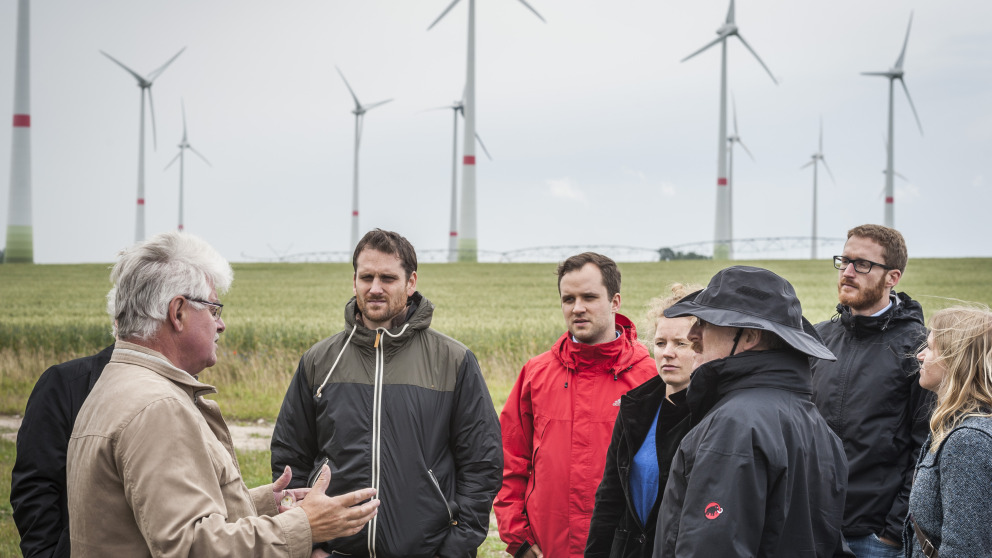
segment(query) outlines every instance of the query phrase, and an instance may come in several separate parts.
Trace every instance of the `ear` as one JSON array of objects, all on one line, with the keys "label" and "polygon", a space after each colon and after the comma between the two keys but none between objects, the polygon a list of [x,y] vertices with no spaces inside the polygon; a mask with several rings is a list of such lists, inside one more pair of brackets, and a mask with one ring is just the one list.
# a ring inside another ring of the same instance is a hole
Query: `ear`
[{"label": "ear", "polygon": [[611,301],[611,312],[615,313],[618,312],[621,306],[621,293],[616,293]]},{"label": "ear", "polygon": [[353,293],[356,297],[357,295],[357,273],[356,273],[354,274],[353,275]]},{"label": "ear", "polygon": [[885,285],[890,288],[896,287],[901,278],[902,272],[897,269],[892,270],[887,270],[886,273]]},{"label": "ear", "polygon": [[417,276],[417,271],[412,271],[410,276],[407,280],[407,284],[406,293],[408,297],[412,296],[416,292]]},{"label": "ear", "polygon": [[746,328],[738,345],[738,353],[743,351],[750,350],[761,345],[762,341],[762,330]]},{"label": "ear", "polygon": [[185,304],[185,298],[178,296],[173,298],[170,302],[167,315],[167,322],[174,331],[178,332],[182,332],[184,328],[184,322],[183,315],[188,309],[188,305]]}]

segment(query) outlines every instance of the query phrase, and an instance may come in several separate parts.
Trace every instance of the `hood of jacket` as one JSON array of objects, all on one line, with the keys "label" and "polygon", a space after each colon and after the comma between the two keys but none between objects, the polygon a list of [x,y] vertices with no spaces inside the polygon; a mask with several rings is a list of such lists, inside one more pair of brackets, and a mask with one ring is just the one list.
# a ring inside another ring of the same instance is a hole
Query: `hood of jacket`
[{"label": "hood of jacket", "polygon": [[[405,316],[402,320],[394,319],[386,333],[390,338],[390,342],[387,346],[387,350],[396,349],[403,345],[403,341],[410,339],[414,331],[425,330],[430,327],[435,306],[417,290],[413,295],[408,298]],[[355,331],[350,343],[371,350],[375,345],[377,330],[367,328],[359,318],[359,311],[356,297],[352,297],[345,306],[344,316],[346,325],[346,331]]]},{"label": "hood of jacket", "polygon": [[759,388],[770,388],[796,393],[810,400],[812,393],[811,375],[808,356],[793,350],[770,350],[768,351],[748,351],[721,359],[717,359],[700,365],[692,375],[686,398],[690,410],[692,426],[696,424],[726,395],[736,390]]},{"label": "hood of jacket", "polygon": [[571,333],[567,331],[559,338],[552,350],[555,357],[567,370],[573,373],[577,371],[599,373],[608,372],[617,376],[627,371],[644,356],[636,350],[638,345],[636,327],[626,316],[618,313],[615,316],[615,326],[619,334],[617,338],[610,342],[591,345],[573,341]]},{"label": "hood of jacket", "polygon": [[924,317],[922,306],[916,301],[912,299],[905,293],[897,293],[893,291],[890,295],[891,308],[879,316],[854,315],[850,308],[841,304],[837,304],[837,313],[831,320],[839,321],[846,331],[852,335],[859,338],[874,335],[891,327],[895,324],[902,321],[917,322],[924,325]]}]

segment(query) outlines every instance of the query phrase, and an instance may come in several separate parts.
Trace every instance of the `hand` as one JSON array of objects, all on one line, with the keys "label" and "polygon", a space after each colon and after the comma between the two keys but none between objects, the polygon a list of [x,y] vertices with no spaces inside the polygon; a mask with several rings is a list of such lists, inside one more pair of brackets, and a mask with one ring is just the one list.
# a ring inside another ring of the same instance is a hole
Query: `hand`
[{"label": "hand", "polygon": [[305,488],[285,490],[292,478],[291,468],[287,465],[284,470],[283,474],[273,483],[273,495],[277,507],[278,513],[282,513],[290,509],[296,505],[290,506],[284,506],[282,503],[284,497],[288,494],[293,497],[294,502],[298,502],[306,497],[311,488]]},{"label": "hand", "polygon": [[536,543],[531,545],[525,553],[523,558],[542,558],[544,557],[543,553],[540,549]]},{"label": "hand", "polygon": [[[328,466],[324,465],[309,494],[298,504],[306,513],[311,530],[313,542],[322,542],[336,538],[357,534],[376,514],[381,501],[373,499],[377,492],[371,487],[334,497],[327,497],[326,492],[331,476],[331,472]],[[360,504],[362,502],[370,499],[370,501]]]},{"label": "hand", "polygon": [[312,551],[310,558],[327,558],[331,556],[331,555],[321,548],[317,548]]}]

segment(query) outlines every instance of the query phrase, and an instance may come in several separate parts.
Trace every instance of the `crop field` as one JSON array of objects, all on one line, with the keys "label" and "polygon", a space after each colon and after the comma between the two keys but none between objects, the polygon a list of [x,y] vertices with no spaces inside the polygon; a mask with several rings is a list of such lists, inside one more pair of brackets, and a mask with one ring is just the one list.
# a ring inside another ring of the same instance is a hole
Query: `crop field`
[{"label": "crop field", "polygon": [[[200,375],[200,380],[218,386],[217,400],[229,421],[275,420],[283,396],[302,353],[313,343],[344,328],[343,305],[352,295],[352,270],[350,264],[236,264],[234,285],[222,299],[227,330],[220,337],[219,364]],[[432,327],[465,343],[479,359],[497,410],[501,408],[521,366],[531,357],[547,349],[565,329],[556,291],[555,264],[421,264],[417,288],[436,305]],[[38,375],[52,364],[93,353],[112,342],[104,298],[110,287],[107,264],[79,265],[0,265],[0,414],[20,415]],[[926,315],[962,300],[992,305],[992,259],[914,259],[897,289],[922,302]],[[675,261],[622,264],[622,312],[640,325],[647,300],[662,293],[671,281],[703,283],[726,264],[710,261]],[[816,323],[835,314],[837,273],[829,261],[770,261],[737,263],[766,267],[787,278],[796,288],[807,318]],[[0,453],[0,556],[16,555],[17,540],[7,496],[13,457],[11,444],[1,444]],[[249,479],[268,478],[268,452],[251,452],[258,455],[242,454],[244,475]],[[490,539],[482,549],[483,556],[497,556],[502,547]]]}]

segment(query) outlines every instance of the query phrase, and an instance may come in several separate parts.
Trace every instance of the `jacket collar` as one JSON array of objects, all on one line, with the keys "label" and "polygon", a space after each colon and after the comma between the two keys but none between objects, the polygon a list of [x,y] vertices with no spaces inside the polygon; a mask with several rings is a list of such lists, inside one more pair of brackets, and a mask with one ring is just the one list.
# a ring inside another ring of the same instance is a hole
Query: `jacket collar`
[{"label": "jacket collar", "polygon": [[[429,329],[435,306],[417,290],[408,300],[407,310],[404,318],[394,319],[388,330],[394,340],[398,338],[407,339],[411,337],[414,331]],[[376,330],[369,329],[364,325],[363,321],[358,318],[359,314],[356,297],[352,297],[345,307],[345,321],[347,331],[357,326],[353,341],[360,346],[373,346],[376,336]]]},{"label": "jacket collar", "polygon": [[162,354],[144,346],[124,341],[117,341],[109,363],[120,363],[143,367],[167,379],[184,390],[194,399],[199,396],[217,393],[217,389],[211,385],[199,382],[197,378],[176,367]]},{"label": "jacket collar", "polygon": [[849,307],[839,304],[837,306],[837,314],[833,319],[838,320],[845,329],[856,337],[868,336],[886,330],[897,322],[906,321],[915,321],[923,324],[924,320],[922,307],[917,301],[913,300],[905,293],[897,293],[893,290],[890,294],[891,307],[885,312],[878,316],[872,316],[854,315]]},{"label": "jacket collar", "polygon": [[774,350],[770,351],[749,351],[706,363],[698,367],[693,374],[686,396],[687,402],[690,408],[692,425],[696,425],[719,401],[732,392],[744,389],[767,388],[793,392],[809,399],[812,394],[811,374],[809,364],[809,358],[804,354],[791,350]]},{"label": "jacket collar", "polygon": [[613,341],[591,345],[573,341],[571,335],[567,330],[559,339],[555,346],[554,354],[564,367],[577,372],[589,370],[596,373],[607,372],[617,375],[624,372],[633,364],[637,339],[636,327],[629,319],[618,312],[615,317],[616,329],[619,333],[618,337]]}]

